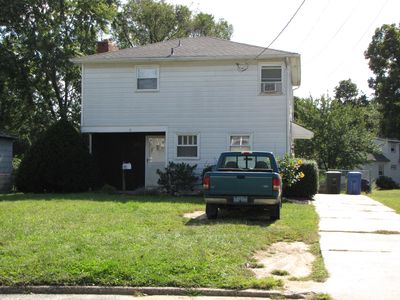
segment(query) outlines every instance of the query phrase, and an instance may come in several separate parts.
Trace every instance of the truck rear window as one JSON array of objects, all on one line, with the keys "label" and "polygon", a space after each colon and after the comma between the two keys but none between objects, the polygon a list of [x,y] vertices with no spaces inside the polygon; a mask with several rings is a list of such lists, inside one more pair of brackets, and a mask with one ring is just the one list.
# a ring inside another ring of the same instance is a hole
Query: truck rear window
[{"label": "truck rear window", "polygon": [[225,156],[221,164],[220,169],[234,169],[255,170],[272,170],[272,165],[271,160],[269,156],[251,155],[243,155],[239,154],[237,155],[231,155]]}]

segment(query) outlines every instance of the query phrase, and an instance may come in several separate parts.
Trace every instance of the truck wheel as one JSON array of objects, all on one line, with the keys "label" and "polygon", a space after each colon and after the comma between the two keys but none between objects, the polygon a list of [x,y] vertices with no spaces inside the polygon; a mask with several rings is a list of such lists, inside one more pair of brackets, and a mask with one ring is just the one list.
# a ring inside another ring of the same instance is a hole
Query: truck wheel
[{"label": "truck wheel", "polygon": [[280,205],[278,204],[276,205],[272,208],[272,209],[270,213],[272,214],[270,216],[271,220],[279,220],[280,218]]},{"label": "truck wheel", "polygon": [[206,204],[206,214],[208,219],[216,219],[218,214],[218,206],[215,204]]}]

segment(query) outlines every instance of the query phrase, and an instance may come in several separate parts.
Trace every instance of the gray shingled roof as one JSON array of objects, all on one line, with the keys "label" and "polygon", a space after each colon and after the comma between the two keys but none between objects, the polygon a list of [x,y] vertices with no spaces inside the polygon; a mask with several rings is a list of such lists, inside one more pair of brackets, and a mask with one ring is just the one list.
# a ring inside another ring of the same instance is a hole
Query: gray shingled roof
[{"label": "gray shingled roof", "polygon": [[367,160],[371,162],[390,162],[390,161],[385,155],[381,154],[368,154],[367,156]]},{"label": "gray shingled roof", "polygon": [[2,131],[0,131],[0,138],[7,139],[13,139],[13,140],[16,138]]},{"label": "gray shingled roof", "polygon": [[[265,48],[211,37],[198,37],[196,38],[185,38],[172,40],[136,47],[124,49],[116,51],[74,58],[72,61],[76,63],[105,62],[125,61],[168,60],[199,60],[222,59],[254,58]],[[271,49],[267,49],[260,58],[291,57],[296,56],[300,54]],[[173,48],[173,53],[171,56],[171,48]]]}]

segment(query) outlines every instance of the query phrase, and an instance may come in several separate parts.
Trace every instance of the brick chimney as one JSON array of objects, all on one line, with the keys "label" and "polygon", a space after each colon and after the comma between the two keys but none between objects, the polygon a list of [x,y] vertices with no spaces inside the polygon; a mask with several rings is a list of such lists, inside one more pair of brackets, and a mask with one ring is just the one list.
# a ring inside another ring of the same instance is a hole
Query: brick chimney
[{"label": "brick chimney", "polygon": [[99,53],[103,53],[107,52],[116,51],[120,49],[111,41],[107,39],[103,39],[105,40],[99,41],[98,40],[97,45],[96,52]]}]

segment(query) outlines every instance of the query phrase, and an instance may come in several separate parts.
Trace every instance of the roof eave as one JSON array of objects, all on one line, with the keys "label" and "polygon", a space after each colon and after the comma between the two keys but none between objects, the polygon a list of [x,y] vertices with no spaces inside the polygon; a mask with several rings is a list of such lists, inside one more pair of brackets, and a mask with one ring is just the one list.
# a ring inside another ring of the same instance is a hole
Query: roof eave
[{"label": "roof eave", "polygon": [[190,57],[176,57],[172,56],[164,57],[150,57],[140,58],[128,57],[120,58],[116,57],[108,58],[100,58],[88,59],[85,57],[80,57],[69,59],[75,64],[91,64],[106,63],[104,64],[113,63],[123,63],[130,62],[134,63],[153,62],[179,62],[202,61],[229,60],[249,60],[260,61],[265,60],[280,59],[288,57],[298,58],[299,60],[300,55],[296,53],[284,53],[280,54],[272,55],[267,55],[261,56],[255,59],[254,55],[240,56],[212,56]]}]

